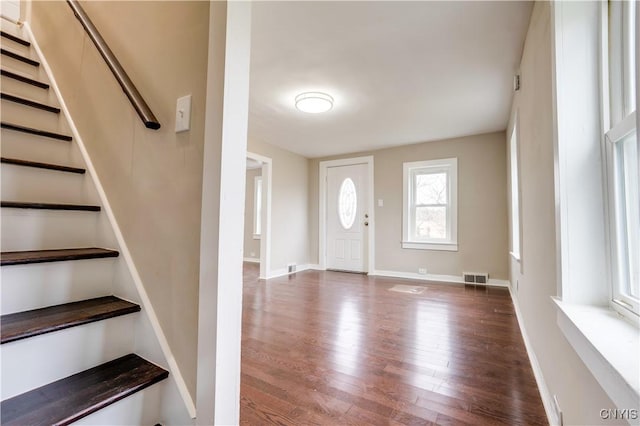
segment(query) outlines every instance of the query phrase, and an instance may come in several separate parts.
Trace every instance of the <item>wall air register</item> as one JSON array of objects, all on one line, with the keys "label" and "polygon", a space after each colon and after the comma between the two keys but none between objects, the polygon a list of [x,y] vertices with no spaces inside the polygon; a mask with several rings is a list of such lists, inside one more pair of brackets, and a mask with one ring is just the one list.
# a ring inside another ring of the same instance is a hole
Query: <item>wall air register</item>
[{"label": "wall air register", "polygon": [[466,284],[472,284],[470,283],[477,284],[486,284],[488,283],[489,275],[488,273],[472,272],[463,272],[463,277],[465,285]]}]

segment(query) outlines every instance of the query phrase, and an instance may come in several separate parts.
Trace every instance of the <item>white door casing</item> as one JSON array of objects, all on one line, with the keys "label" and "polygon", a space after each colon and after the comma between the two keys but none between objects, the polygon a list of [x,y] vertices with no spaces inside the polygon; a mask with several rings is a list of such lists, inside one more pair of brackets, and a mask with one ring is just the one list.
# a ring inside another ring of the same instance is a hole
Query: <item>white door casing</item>
[{"label": "white door casing", "polygon": [[368,229],[369,222],[367,164],[357,164],[333,167],[327,168],[326,215],[326,268],[332,269],[356,272],[367,272],[366,262]]}]

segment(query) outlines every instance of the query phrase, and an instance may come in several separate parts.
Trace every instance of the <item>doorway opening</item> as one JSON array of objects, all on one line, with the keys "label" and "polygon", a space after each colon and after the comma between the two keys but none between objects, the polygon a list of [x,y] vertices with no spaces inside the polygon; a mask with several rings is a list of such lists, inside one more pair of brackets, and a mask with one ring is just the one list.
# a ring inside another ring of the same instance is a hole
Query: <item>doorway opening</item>
[{"label": "doorway opening", "polygon": [[267,279],[270,275],[270,264],[271,210],[271,192],[272,160],[267,157],[248,152],[246,162],[245,211],[243,262],[259,263],[259,279]]}]

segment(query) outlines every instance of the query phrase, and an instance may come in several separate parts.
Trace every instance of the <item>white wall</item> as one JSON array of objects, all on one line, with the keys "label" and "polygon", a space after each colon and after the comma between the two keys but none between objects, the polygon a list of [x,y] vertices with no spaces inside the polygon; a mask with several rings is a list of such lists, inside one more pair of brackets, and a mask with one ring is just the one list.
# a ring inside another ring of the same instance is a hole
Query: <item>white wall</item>
[{"label": "white wall", "polygon": [[[506,280],[508,276],[508,261],[507,197],[506,140],[504,131],[486,134],[408,145],[385,149],[311,160],[309,172],[311,216],[310,228],[311,262],[318,263],[318,223],[319,161],[370,155],[374,156],[375,264],[375,270],[417,274],[419,268],[426,268],[429,274],[461,276],[463,271],[489,272],[491,278]],[[403,162],[440,159],[454,157],[458,159],[458,251],[445,251],[406,249],[401,248],[403,211]],[[384,204],[381,208],[377,203],[381,198]]]},{"label": "white wall", "polygon": [[283,273],[289,264],[305,265],[309,263],[309,203],[308,178],[309,160],[299,155],[272,145],[252,139],[248,143],[248,151],[267,157],[272,159],[272,193],[271,216],[271,268],[270,275]]},{"label": "white wall", "polygon": [[240,396],[240,371],[242,304],[242,240],[238,237],[243,231],[247,145],[251,16],[251,2],[211,2],[206,101],[205,142],[204,149],[202,197],[202,225],[201,234],[197,376],[197,425],[239,424]]},{"label": "white wall", "polygon": [[[521,90],[515,95],[512,111],[512,118],[518,111],[519,123],[520,187],[522,239],[522,265],[511,259],[510,274],[514,298],[520,309],[523,330],[527,335],[549,393],[545,401],[548,405],[552,396],[556,394],[560,407],[563,411],[565,424],[579,425],[604,423],[598,414],[601,408],[614,408],[613,404],[565,338],[556,321],[556,309],[550,298],[557,295],[557,275],[554,169],[552,74],[552,51],[550,2],[537,2],[534,8],[521,62]],[[512,123],[506,134],[511,134]],[[610,419],[606,424],[617,424]]]}]

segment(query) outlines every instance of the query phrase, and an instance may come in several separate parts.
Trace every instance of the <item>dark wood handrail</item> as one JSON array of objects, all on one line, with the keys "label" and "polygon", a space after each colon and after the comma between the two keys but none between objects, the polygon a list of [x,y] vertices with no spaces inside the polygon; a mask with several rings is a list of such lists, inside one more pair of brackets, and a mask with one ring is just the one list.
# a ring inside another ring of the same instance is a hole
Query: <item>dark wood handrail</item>
[{"label": "dark wood handrail", "polygon": [[66,0],[70,7],[103,58],[146,127],[155,130],[159,129],[161,126],[153,113],[121,65],[84,10],[80,5],[77,0]]}]

